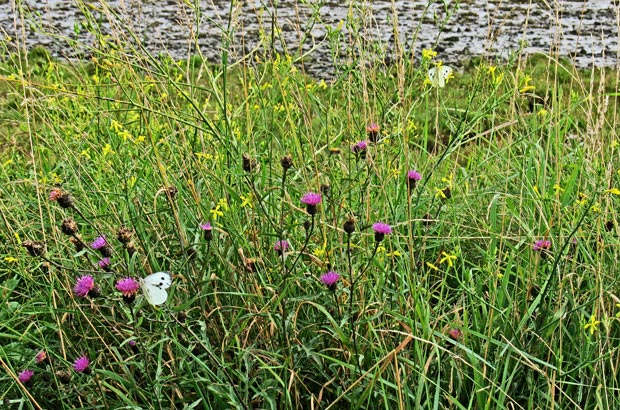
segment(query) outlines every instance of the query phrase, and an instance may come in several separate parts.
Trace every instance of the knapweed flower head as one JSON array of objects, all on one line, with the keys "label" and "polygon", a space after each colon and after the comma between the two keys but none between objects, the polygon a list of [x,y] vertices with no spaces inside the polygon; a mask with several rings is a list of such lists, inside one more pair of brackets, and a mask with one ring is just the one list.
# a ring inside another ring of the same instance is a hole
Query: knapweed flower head
[{"label": "knapweed flower head", "polygon": [[90,294],[95,288],[94,278],[90,275],[85,275],[77,279],[76,283],[73,290],[76,296],[84,298]]},{"label": "knapweed flower head", "polygon": [[125,278],[121,279],[116,283],[115,288],[123,294],[123,298],[126,303],[131,303],[135,298],[135,296],[140,288],[140,284],[135,279],[130,277]]},{"label": "knapweed flower head", "polygon": [[107,244],[105,237],[106,236],[102,236],[98,237],[93,241],[91,245],[92,249],[98,250],[104,248]]},{"label": "knapweed flower head", "polygon": [[18,377],[19,381],[23,384],[28,384],[31,380],[34,375],[34,371],[27,369],[26,369],[19,373]]},{"label": "knapweed flower head", "polygon": [[106,270],[109,268],[111,262],[109,257],[106,257],[98,261],[98,266],[103,269]]},{"label": "knapweed flower head", "polygon": [[376,123],[373,122],[368,125],[366,129],[368,137],[369,137],[370,141],[375,142],[377,141],[379,136],[380,126]]},{"label": "knapweed flower head", "polygon": [[81,356],[75,360],[73,364],[73,368],[77,373],[81,373],[90,374],[90,367],[89,369],[90,362],[87,356]]},{"label": "knapweed flower head", "polygon": [[76,221],[72,218],[68,218],[63,221],[61,225],[61,229],[62,233],[66,235],[71,236],[75,235],[78,231],[78,226]]},{"label": "knapweed flower head", "polygon": [[121,243],[126,244],[130,242],[133,235],[133,230],[126,227],[121,227],[118,232],[117,234],[117,238]]},{"label": "knapweed flower head", "polygon": [[55,187],[51,189],[49,195],[49,200],[52,201],[57,201],[63,194],[63,193],[62,189],[58,187]]},{"label": "knapweed flower head", "polygon": [[418,172],[414,170],[409,170],[407,174],[407,181],[408,187],[410,191],[414,189],[417,183],[417,182],[421,180],[421,174]]},{"label": "knapweed flower head", "polygon": [[360,156],[360,157],[364,157],[365,156],[368,145],[368,141],[364,140],[356,142],[354,145],[352,145],[351,149],[353,153]]},{"label": "knapweed flower head", "polygon": [[35,257],[44,255],[46,251],[46,247],[44,243],[40,241],[25,240],[21,244],[28,252],[31,256]]},{"label": "knapweed flower head", "polygon": [[340,279],[341,277],[339,273],[332,271],[330,271],[326,273],[322,275],[321,274],[320,280],[327,288],[331,290],[335,290],[336,288],[337,283]]},{"label": "knapweed flower head", "polygon": [[60,196],[56,199],[56,202],[63,208],[72,208],[74,205],[73,197],[70,194],[66,192],[62,192]]},{"label": "knapweed flower head", "polygon": [[214,238],[213,237],[212,227],[210,223],[211,222],[206,222],[200,225],[200,229],[204,232],[204,236],[205,240],[210,241]]},{"label": "knapweed flower head", "polygon": [[448,334],[452,340],[457,340],[461,339],[463,334],[461,330],[456,328],[452,328],[448,330]]},{"label": "knapweed flower head", "polygon": [[308,192],[301,197],[301,202],[306,205],[306,209],[309,215],[314,215],[317,213],[317,206],[322,200],[321,194],[312,192]]},{"label": "knapweed flower head", "polygon": [[112,249],[108,243],[104,235],[101,236],[96,238],[91,245],[92,248],[99,251],[103,257],[110,257],[112,254]]},{"label": "knapweed flower head", "polygon": [[551,241],[542,239],[536,241],[533,246],[533,250],[536,251],[540,252],[544,250],[549,250],[551,246]]},{"label": "knapweed flower head", "polygon": [[541,257],[545,259],[550,255],[551,241],[543,239],[536,241],[533,246],[533,250],[540,253]]},{"label": "knapweed flower head", "polygon": [[37,353],[35,357],[35,363],[39,364],[40,363],[44,362],[47,358],[47,354],[46,351],[42,350]]},{"label": "knapweed flower head", "polygon": [[289,249],[290,245],[288,241],[286,240],[279,240],[277,241],[276,241],[273,248],[279,255],[281,255]]},{"label": "knapweed flower head", "polygon": [[291,155],[285,155],[287,156],[283,156],[280,163],[284,171],[286,171],[291,168],[292,168],[293,164],[292,157]]},{"label": "knapweed flower head", "polygon": [[382,222],[372,224],[372,228],[375,233],[375,241],[377,242],[381,242],[384,238],[384,236],[392,233],[392,229],[390,225]]},{"label": "knapweed flower head", "polygon": [[138,349],[137,342],[134,340],[130,340],[128,343],[128,344],[133,352],[136,353],[140,352],[139,351],[139,347]]},{"label": "knapweed flower head", "polygon": [[343,230],[349,235],[351,235],[355,230],[355,219],[352,217],[351,217],[347,219],[343,225]]}]

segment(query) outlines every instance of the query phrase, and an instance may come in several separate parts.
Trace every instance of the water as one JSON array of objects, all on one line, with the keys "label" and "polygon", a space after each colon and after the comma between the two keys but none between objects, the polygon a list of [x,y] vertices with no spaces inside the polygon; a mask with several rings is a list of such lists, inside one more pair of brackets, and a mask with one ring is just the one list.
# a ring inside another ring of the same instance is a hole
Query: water
[{"label": "water", "polygon": [[[152,53],[165,52],[177,58],[185,58],[199,50],[204,56],[218,62],[222,54],[223,32],[230,32],[228,49],[231,60],[254,59],[253,52],[265,52],[264,46],[272,37],[272,20],[281,31],[275,36],[274,49],[281,50],[285,47],[294,55],[304,54],[303,65],[306,70],[319,76],[325,76],[332,72],[334,59],[341,64],[351,60],[349,54],[353,49],[362,64],[379,59],[390,61],[397,49],[412,50],[418,55],[423,48],[433,48],[439,52],[438,58],[447,62],[461,62],[472,56],[494,56],[506,58],[523,44],[525,53],[543,52],[568,57],[579,67],[618,65],[620,27],[620,0],[565,1],[505,1],[471,0],[461,2],[458,9],[454,10],[454,2],[434,2],[430,5],[424,1],[379,1],[365,2],[281,0],[274,7],[274,1],[235,1],[232,8],[229,0],[202,0],[199,12],[180,0],[120,0],[107,3],[121,21],[116,18],[98,2],[92,2],[93,7],[86,7],[101,23],[103,32],[126,37],[125,25],[131,27],[144,47]],[[12,0],[0,5],[0,30],[30,46],[38,44],[48,47],[56,56],[72,58],[88,55],[88,47],[94,43],[94,36],[79,24],[85,20],[84,13],[75,3],[64,0],[22,1],[22,11],[17,11]],[[451,10],[453,15],[442,30],[442,21]],[[328,33],[339,27],[340,38]]]}]

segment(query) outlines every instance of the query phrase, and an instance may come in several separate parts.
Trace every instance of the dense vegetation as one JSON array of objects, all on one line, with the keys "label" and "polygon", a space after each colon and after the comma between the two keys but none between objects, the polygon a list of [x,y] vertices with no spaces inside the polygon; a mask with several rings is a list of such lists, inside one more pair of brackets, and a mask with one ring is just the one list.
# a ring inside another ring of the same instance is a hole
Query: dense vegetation
[{"label": "dense vegetation", "polygon": [[[514,54],[507,62],[479,57],[454,70],[443,87],[428,77],[429,69],[441,67],[441,55],[431,51],[368,63],[350,52],[327,82],[303,74],[303,60],[292,52],[275,52],[269,43],[240,63],[209,64],[197,55],[181,61],[148,53],[123,32],[102,35],[94,18],[90,23],[97,40],[88,61],[59,61],[40,48],[19,52],[6,37],[0,68],[0,209],[2,216],[0,255],[0,398],[11,408],[397,408],[510,409],[619,407],[620,287],[618,283],[620,174],[618,167],[618,70],[579,70],[553,56]],[[160,270],[172,273],[167,302],[152,307],[128,278],[138,280]]]}]

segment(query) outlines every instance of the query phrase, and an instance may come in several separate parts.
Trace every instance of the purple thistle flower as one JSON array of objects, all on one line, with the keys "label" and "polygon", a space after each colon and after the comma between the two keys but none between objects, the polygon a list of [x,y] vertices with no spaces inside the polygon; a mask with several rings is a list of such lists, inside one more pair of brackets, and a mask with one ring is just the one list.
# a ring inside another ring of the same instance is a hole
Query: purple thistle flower
[{"label": "purple thistle flower", "polygon": [[366,130],[369,138],[372,142],[376,142],[378,138],[380,129],[380,126],[376,123],[371,123],[367,126]]},{"label": "purple thistle flower", "polygon": [[375,233],[375,241],[377,242],[381,242],[384,238],[384,236],[392,233],[392,229],[390,225],[382,222],[378,222],[373,224],[372,227]]},{"label": "purple thistle flower", "polygon": [[139,349],[135,340],[130,340],[128,343],[131,349],[134,353],[138,353],[139,351]]},{"label": "purple thistle flower", "polygon": [[533,250],[537,252],[540,252],[540,255],[542,259],[546,259],[550,255],[551,241],[542,239],[536,241],[533,246]]},{"label": "purple thistle flower", "polygon": [[107,244],[105,237],[106,236],[102,236],[98,237],[93,241],[91,245],[92,249],[98,250],[104,248]]},{"label": "purple thistle flower", "polygon": [[365,157],[366,152],[368,145],[368,141],[364,140],[360,141],[359,141],[352,146],[351,149],[354,154],[357,155],[361,156],[362,158]]},{"label": "purple thistle flower", "polygon": [[35,357],[35,363],[39,364],[47,359],[47,353],[43,350],[37,353]]},{"label": "purple thistle flower", "polygon": [[94,279],[91,275],[84,275],[79,278],[76,282],[74,288],[74,292],[76,296],[84,298],[95,288]]},{"label": "purple thistle flower", "polygon": [[286,240],[278,240],[274,245],[274,251],[275,251],[280,255],[281,255],[289,249],[290,245],[288,241]]},{"label": "purple thistle flower", "polygon": [[539,252],[546,251],[544,250],[549,250],[551,246],[551,242],[548,240],[541,239],[536,241],[533,246],[533,250]]},{"label": "purple thistle flower", "polygon": [[84,355],[75,360],[73,364],[73,368],[77,373],[81,373],[90,374],[91,371],[89,367],[90,362],[87,356]]},{"label": "purple thistle flower", "polygon": [[116,284],[116,290],[120,291],[123,295],[123,297],[128,298],[132,298],[136,296],[136,294],[140,288],[140,285],[136,279],[127,277],[119,280]]},{"label": "purple thistle flower", "polygon": [[53,187],[55,188],[52,188],[49,194],[49,200],[52,201],[57,201],[59,197],[60,197],[64,194],[63,193],[62,189],[58,187]]},{"label": "purple thistle flower", "polygon": [[31,380],[34,374],[33,370],[26,369],[21,372],[20,372],[18,376],[18,380],[23,384],[28,384]]},{"label": "purple thistle flower", "polygon": [[312,192],[308,192],[302,196],[301,201],[304,205],[305,203],[308,214],[313,215],[317,214],[317,206],[322,200],[321,194]]},{"label": "purple thistle flower", "polygon": [[304,194],[302,198],[301,197],[301,202],[307,205],[311,205],[314,206],[318,205],[321,201],[322,198],[320,193],[309,192],[305,194]]},{"label": "purple thistle flower", "polygon": [[417,181],[421,180],[421,174],[418,172],[414,170],[409,170],[407,174],[407,178],[410,180]]},{"label": "purple thistle flower", "polygon": [[99,267],[103,269],[108,270],[108,269],[110,265],[110,258],[108,257],[106,257],[98,261],[98,263]]},{"label": "purple thistle flower", "polygon": [[417,183],[417,182],[421,180],[421,174],[418,172],[414,170],[409,170],[407,174],[407,181],[408,187],[410,191],[414,189]]},{"label": "purple thistle flower", "polygon": [[205,240],[210,241],[214,238],[213,237],[212,227],[210,223],[211,222],[206,222],[200,225],[200,229],[203,230]]},{"label": "purple thistle flower", "polygon": [[328,289],[332,290],[332,291],[336,289],[337,282],[340,280],[341,276],[337,273],[333,271],[330,271],[326,273],[322,275],[321,274],[320,280]]}]

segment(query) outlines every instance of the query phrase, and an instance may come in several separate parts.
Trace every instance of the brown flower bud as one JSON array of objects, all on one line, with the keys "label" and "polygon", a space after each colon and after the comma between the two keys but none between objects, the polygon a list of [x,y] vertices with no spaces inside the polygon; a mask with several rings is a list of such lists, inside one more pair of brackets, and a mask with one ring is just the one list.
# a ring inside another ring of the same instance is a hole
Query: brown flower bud
[{"label": "brown flower bud", "polygon": [[242,166],[243,170],[249,173],[253,172],[256,168],[257,164],[256,160],[252,159],[248,154],[244,153],[242,156]]},{"label": "brown flower bud", "polygon": [[355,231],[355,222],[354,218],[351,217],[344,223],[343,228],[346,233],[350,235]]},{"label": "brown flower bud", "polygon": [[288,170],[288,169],[292,168],[293,164],[291,155],[287,155],[281,158],[281,165],[284,170]]},{"label": "brown flower bud", "polygon": [[61,227],[61,231],[66,235],[72,236],[76,234],[78,230],[78,226],[76,222],[73,218],[66,218],[62,223]]},{"label": "brown flower bud", "polygon": [[57,201],[59,205],[63,208],[73,208],[74,206],[74,202],[72,196],[68,193],[63,193],[62,195],[58,197]]},{"label": "brown flower bud", "polygon": [[35,257],[44,255],[46,251],[44,242],[27,240],[22,242],[22,246],[25,247],[31,256]]},{"label": "brown flower bud", "polygon": [[133,234],[133,231],[130,229],[125,227],[121,227],[118,232],[117,237],[118,240],[122,243],[126,244],[130,242]]}]

